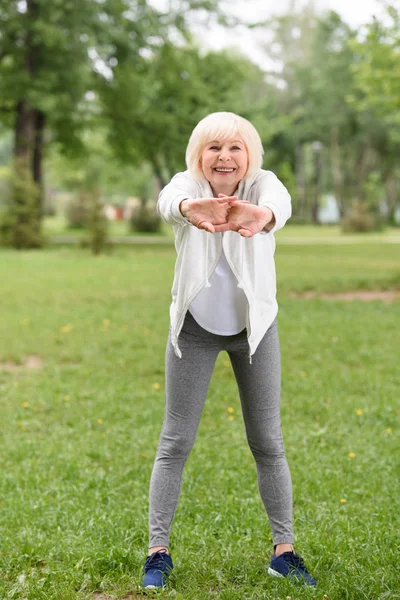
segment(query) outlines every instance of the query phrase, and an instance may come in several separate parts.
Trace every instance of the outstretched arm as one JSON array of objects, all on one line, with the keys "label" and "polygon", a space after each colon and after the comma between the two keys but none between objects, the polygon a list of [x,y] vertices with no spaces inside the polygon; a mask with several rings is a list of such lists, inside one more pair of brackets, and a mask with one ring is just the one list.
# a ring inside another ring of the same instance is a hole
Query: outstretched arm
[{"label": "outstretched arm", "polygon": [[[242,202],[237,202],[232,204],[229,210],[228,219],[228,227],[231,231],[235,231],[244,237],[251,237],[262,231],[267,227],[272,227],[275,219],[273,212],[267,207],[254,205],[246,201]],[[224,231],[225,229],[217,225],[214,231]]]},{"label": "outstretched arm", "polygon": [[193,225],[200,229],[203,229],[211,233],[218,231],[224,231],[230,228],[227,220],[230,209],[237,203],[238,196],[229,196],[219,195],[222,197],[216,198],[184,199],[180,204],[180,210],[183,216]]},{"label": "outstretched arm", "polygon": [[291,207],[291,198],[289,192],[279,179],[271,171],[267,171],[262,178],[258,186],[257,192],[258,198],[258,206],[268,208],[271,210],[274,216],[274,220],[269,223],[264,231],[275,232],[282,228],[290,217],[292,212]]}]

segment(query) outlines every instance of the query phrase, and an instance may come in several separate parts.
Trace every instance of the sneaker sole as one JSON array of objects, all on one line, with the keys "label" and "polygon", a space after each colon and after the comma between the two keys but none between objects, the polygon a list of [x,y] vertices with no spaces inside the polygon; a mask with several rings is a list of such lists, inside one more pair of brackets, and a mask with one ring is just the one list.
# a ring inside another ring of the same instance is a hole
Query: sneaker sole
[{"label": "sneaker sole", "polygon": [[284,575],[276,571],[270,567],[268,569],[268,574],[269,574],[275,577],[284,578]]},{"label": "sneaker sole", "polygon": [[[314,587],[318,584],[308,582],[305,578],[293,577],[296,581],[303,584],[303,585],[307,585],[313,587]],[[282,574],[269,567],[268,570],[268,574],[269,574],[275,577],[283,578],[286,577]]]},{"label": "sneaker sole", "polygon": [[145,590],[154,590],[152,589],[159,590],[165,590],[167,586],[166,585],[160,586],[150,585],[146,585],[148,586],[140,586]]}]

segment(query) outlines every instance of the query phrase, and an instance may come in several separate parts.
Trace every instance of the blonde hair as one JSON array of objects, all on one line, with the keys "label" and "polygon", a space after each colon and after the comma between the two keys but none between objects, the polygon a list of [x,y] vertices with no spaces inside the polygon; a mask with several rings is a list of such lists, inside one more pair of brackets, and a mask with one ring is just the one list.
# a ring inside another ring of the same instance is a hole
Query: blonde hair
[{"label": "blonde hair", "polygon": [[228,112],[217,112],[208,115],[200,121],[194,129],[189,140],[186,151],[186,160],[187,168],[196,179],[202,179],[204,176],[201,166],[201,157],[204,149],[210,141],[217,140],[222,142],[232,138],[237,134],[241,137],[246,147],[248,155],[248,167],[244,179],[255,173],[262,165],[264,151],[262,145],[261,139],[256,129],[249,121],[234,113]]}]

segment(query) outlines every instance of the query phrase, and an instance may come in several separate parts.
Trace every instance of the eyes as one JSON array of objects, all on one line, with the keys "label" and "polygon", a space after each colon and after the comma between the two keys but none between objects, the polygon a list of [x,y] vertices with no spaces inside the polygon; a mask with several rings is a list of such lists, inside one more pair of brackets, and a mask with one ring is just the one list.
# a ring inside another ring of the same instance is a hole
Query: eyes
[{"label": "eyes", "polygon": [[[216,145],[213,145],[208,149],[213,150],[220,151],[221,149],[221,147]],[[230,147],[231,152],[233,149],[234,151],[238,150],[242,150],[242,148],[236,145],[234,145]]]}]

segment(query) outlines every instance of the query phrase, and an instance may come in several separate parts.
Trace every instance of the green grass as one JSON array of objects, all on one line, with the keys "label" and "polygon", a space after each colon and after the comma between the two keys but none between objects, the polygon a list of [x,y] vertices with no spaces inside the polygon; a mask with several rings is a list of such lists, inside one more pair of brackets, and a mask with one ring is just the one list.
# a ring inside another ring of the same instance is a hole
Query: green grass
[{"label": "green grass", "polygon": [[358,238],[366,240],[389,237],[396,237],[400,238],[400,227],[387,227],[381,231],[377,232],[359,233],[343,233],[339,225],[323,225],[319,226],[309,225],[292,225],[289,219],[287,226],[278,232],[276,236],[278,239],[283,238],[307,238],[311,240],[318,238],[330,239],[335,238],[343,238],[343,240]]},{"label": "green grass", "polygon": [[[234,378],[225,354],[218,357],[196,443],[184,472],[182,493],[172,531],[171,552],[176,566],[171,587],[160,597],[189,600],[310,599],[382,600],[400,598],[399,551],[399,391],[400,302],[390,304],[292,299],[291,291],[400,288],[399,249],[394,245],[356,246],[278,246],[276,256],[280,304],[279,323],[283,365],[282,426],[293,483],[296,547],[319,582],[317,590],[303,589],[266,574],[271,548],[270,528],[257,490],[255,463],[247,447]],[[99,592],[116,597],[143,598],[138,586],[147,547],[147,507],[148,485],[162,421],[164,404],[164,356],[174,259],[173,247],[116,248],[111,254],[94,258],[88,252],[65,248],[28,252],[0,252],[1,305],[0,326],[0,361],[22,364],[29,354],[41,357],[42,369],[0,370],[0,431],[2,446],[0,457],[0,598],[39,600],[89,599]],[[234,408],[235,420],[228,421],[228,407]]]},{"label": "green grass", "polygon": [[[67,220],[62,214],[44,218],[43,229],[46,236],[50,237],[55,236],[67,236],[79,239],[87,235],[87,231],[83,228],[73,228],[69,227]],[[118,238],[139,235],[146,235],[153,236],[154,234],[137,233],[131,230],[127,221],[108,221],[108,231],[109,235]],[[160,231],[157,235],[163,235],[173,240],[172,228],[162,222]]]},{"label": "green grass", "polygon": [[[338,225],[322,226],[318,227],[311,225],[292,225],[289,220],[288,226],[278,232],[276,236],[282,243],[287,242],[299,241],[312,243],[325,241],[349,243],[348,242],[366,243],[384,241],[388,238],[400,240],[400,227],[387,227],[383,231],[359,234],[344,234]],[[70,228],[65,217],[61,214],[58,215],[45,218],[43,226],[44,233],[48,236],[67,236],[80,239],[88,233],[83,229]],[[155,234],[140,234],[130,231],[129,224],[125,221],[109,221],[109,235],[118,238],[136,235],[148,235],[152,236]],[[166,225],[163,221],[159,235],[164,236],[172,241],[173,237],[172,228]]]}]

